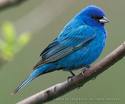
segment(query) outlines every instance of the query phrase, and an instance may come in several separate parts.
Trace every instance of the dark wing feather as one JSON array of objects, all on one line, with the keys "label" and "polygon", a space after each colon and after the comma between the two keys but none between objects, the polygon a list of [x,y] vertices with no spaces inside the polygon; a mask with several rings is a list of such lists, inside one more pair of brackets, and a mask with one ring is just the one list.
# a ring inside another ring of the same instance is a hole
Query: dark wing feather
[{"label": "dark wing feather", "polygon": [[[73,46],[61,44],[62,43],[64,42],[62,41],[63,42],[58,42],[58,40],[54,40],[54,42],[53,42],[39,55],[43,58],[34,66],[34,70],[37,66],[38,67],[43,64],[48,63],[54,62],[66,56],[82,47],[84,47],[92,41],[96,36],[94,33],[96,32],[92,32],[92,34],[90,35],[85,34],[84,36],[87,36],[83,38],[85,39],[83,40],[78,44]],[[66,38],[68,39],[64,39],[65,43],[71,41],[70,38]],[[78,30],[75,32],[74,30],[72,34],[76,34],[80,31]],[[74,40],[72,39],[73,42],[75,39],[74,37]],[[70,31],[69,35],[71,33]],[[86,33],[85,31],[84,33]]]},{"label": "dark wing feather", "polygon": [[45,57],[47,58],[43,61],[46,63],[48,63],[56,61],[64,57],[77,50],[87,45],[88,44],[94,39],[95,35],[93,36],[88,38],[79,44],[75,46],[68,46],[70,47],[66,46],[65,47],[63,46],[58,47],[58,48],[55,52],[55,53],[48,57]]},{"label": "dark wing feather", "polygon": [[71,49],[68,49],[68,47],[61,45],[59,42],[55,41],[53,43],[49,44],[47,48],[43,50],[43,52],[39,55],[43,58],[40,60],[39,61],[33,68],[34,69],[39,66],[43,64],[53,62],[61,58],[60,57],[60,56],[63,57],[65,56],[66,52],[69,52],[67,51]]},{"label": "dark wing feather", "polygon": [[[65,47],[63,46],[59,48],[58,46],[58,51],[57,49],[54,55],[53,53],[50,57],[46,58],[45,57],[45,56],[35,65],[33,69],[34,69],[39,66],[43,64],[53,62],[58,60],[64,57],[77,50],[81,48],[82,47],[86,46],[88,44],[93,40],[95,36],[91,37],[87,39],[81,43],[76,46],[72,47]],[[44,56],[46,52],[47,51],[45,51]]]},{"label": "dark wing feather", "polygon": [[50,43],[47,47],[48,48],[46,48],[41,52],[40,56],[42,56],[47,53],[50,51],[48,50],[52,50],[50,49],[58,45],[59,44],[58,40],[57,42],[55,38],[54,42]]}]

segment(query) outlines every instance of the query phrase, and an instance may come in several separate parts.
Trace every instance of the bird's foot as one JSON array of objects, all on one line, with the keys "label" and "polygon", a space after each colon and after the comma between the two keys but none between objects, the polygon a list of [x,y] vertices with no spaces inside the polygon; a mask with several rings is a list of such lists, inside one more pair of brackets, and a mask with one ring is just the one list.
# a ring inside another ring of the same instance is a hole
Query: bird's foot
[{"label": "bird's foot", "polygon": [[[85,71],[89,69],[90,67],[90,65],[87,66],[82,69],[82,73],[84,76]],[[94,80],[95,80],[97,76],[96,76],[91,79]]]},{"label": "bird's foot", "polygon": [[83,69],[82,67],[82,73],[84,76],[85,71],[89,69],[90,67],[90,65],[86,65]]},{"label": "bird's foot", "polygon": [[75,75],[72,71],[68,71],[71,73],[71,76],[67,76],[69,77],[67,78],[69,82]]},{"label": "bird's foot", "polygon": [[[90,66],[88,65],[83,68],[82,69],[82,73],[81,71],[82,75],[84,75],[85,71],[89,69],[87,68],[90,68]],[[79,85],[78,89],[79,89],[84,85]]]},{"label": "bird's foot", "polygon": [[89,69],[87,68],[83,68],[81,73],[82,73],[83,76],[86,71],[87,70]]}]

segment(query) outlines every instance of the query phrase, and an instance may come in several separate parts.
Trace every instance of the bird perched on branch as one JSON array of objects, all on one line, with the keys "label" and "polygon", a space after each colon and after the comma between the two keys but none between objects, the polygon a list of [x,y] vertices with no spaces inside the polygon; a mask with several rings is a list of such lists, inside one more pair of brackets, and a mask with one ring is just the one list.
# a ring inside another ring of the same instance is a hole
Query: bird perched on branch
[{"label": "bird perched on branch", "polygon": [[64,27],[58,36],[49,44],[47,48],[43,50],[44,51],[40,54],[41,60],[34,66],[33,70],[29,76],[14,90],[14,93],[16,93],[34,79],[43,74],[57,70],[62,70],[71,72],[72,76],[73,75],[75,74],[71,70],[78,69],[83,67],[87,67],[98,58],[102,51],[105,45],[107,34],[106,36],[106,31],[104,27],[105,23],[108,23],[109,21],[105,16],[105,14],[103,10],[101,8],[94,5],[89,5],[74,16]]}]

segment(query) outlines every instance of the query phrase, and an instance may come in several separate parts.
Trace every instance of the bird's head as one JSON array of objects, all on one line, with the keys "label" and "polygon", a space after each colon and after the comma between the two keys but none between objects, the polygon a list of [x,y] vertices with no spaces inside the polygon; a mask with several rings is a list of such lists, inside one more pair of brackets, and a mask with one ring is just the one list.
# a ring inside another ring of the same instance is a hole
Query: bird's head
[{"label": "bird's head", "polygon": [[79,15],[82,20],[83,18],[83,21],[89,25],[94,26],[104,26],[104,24],[109,22],[109,19],[106,18],[105,13],[101,8],[94,5],[89,5],[91,6],[88,6],[84,9],[81,11]]}]

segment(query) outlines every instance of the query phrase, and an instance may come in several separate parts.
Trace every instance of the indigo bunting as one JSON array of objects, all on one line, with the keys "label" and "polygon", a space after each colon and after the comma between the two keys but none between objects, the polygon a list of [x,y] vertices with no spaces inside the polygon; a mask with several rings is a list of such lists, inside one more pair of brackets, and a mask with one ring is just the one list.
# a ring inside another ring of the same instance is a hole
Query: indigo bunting
[{"label": "indigo bunting", "polygon": [[95,61],[98,58],[102,51],[105,45],[106,41],[107,34],[105,29],[104,27],[105,23],[107,23],[110,21],[105,17],[105,13],[103,9],[94,5],[89,5],[74,16],[64,27],[58,36],[49,44],[47,48],[43,50],[43,51],[40,55],[41,58],[38,63],[34,66],[33,70],[29,76],[14,90],[14,93],[16,93],[34,79],[43,74],[57,70],[62,70],[71,72],[72,76],[73,75],[75,74],[71,71],[77,69],[84,67],[89,67],[91,63]]}]

